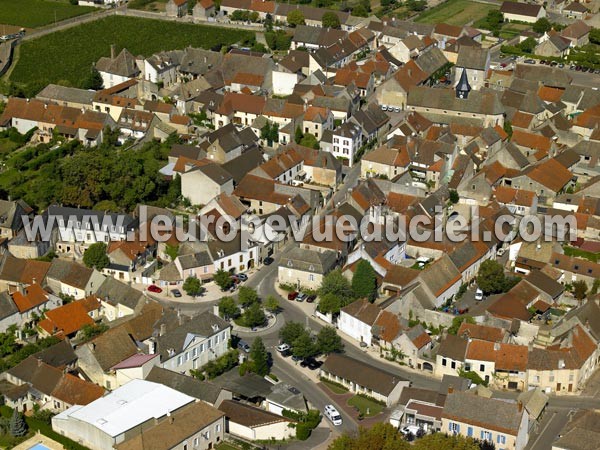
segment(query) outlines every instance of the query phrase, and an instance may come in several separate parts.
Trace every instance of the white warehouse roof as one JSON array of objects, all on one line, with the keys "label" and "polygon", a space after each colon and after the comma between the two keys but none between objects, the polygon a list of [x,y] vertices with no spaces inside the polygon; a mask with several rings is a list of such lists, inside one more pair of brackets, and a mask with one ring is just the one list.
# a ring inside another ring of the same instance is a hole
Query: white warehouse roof
[{"label": "white warehouse roof", "polygon": [[105,396],[85,406],[76,405],[59,414],[56,419],[68,420],[72,419],[89,423],[110,436],[115,437],[136,426],[150,419],[163,417],[170,412],[196,400],[192,397],[160,384],[137,379],[131,381]]}]

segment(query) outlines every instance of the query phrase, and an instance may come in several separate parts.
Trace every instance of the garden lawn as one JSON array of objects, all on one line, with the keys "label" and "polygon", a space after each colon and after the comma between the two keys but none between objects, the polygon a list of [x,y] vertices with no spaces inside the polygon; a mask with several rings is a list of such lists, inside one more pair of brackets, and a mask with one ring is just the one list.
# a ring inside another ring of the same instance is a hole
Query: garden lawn
[{"label": "garden lawn", "polygon": [[337,394],[344,394],[348,392],[349,391],[345,388],[336,384],[332,383],[329,382],[325,380],[321,380],[322,383],[330,390],[334,393]]},{"label": "garden lawn", "polygon": [[113,16],[47,35],[24,43],[20,46],[19,57],[10,76],[10,81],[26,86],[31,90],[38,91],[50,83],[57,83],[81,87],[85,79],[89,77],[90,69],[102,56],[110,56],[110,44],[116,44],[118,52],[125,47],[134,55],[149,56],[162,50],[182,49],[188,46],[207,48],[213,48],[220,45],[229,45],[253,36],[251,32],[233,29],[120,16]]},{"label": "garden lawn", "polygon": [[600,254],[587,251],[574,247],[568,246],[564,246],[563,248],[565,255],[569,256],[573,256],[583,258],[593,262],[598,262],[600,258]]},{"label": "garden lawn", "polygon": [[[365,417],[371,417],[376,415],[382,412],[385,407],[381,404],[376,402],[362,396],[356,395],[348,400],[348,405],[358,408],[361,414]],[[369,411],[367,414],[367,410]]]},{"label": "garden lawn", "polygon": [[238,447],[236,447],[228,443],[220,443],[216,447],[215,446],[216,450],[239,450]]},{"label": "garden lawn", "polygon": [[26,28],[38,28],[49,24],[67,19],[73,17],[88,13],[96,9],[95,8],[86,6],[71,5],[68,0],[0,0],[0,24],[14,25]]},{"label": "garden lawn", "polygon": [[446,23],[452,25],[460,26],[477,21],[485,17],[490,10],[499,8],[495,5],[468,0],[449,0],[432,8],[426,10],[416,18],[416,22],[437,24],[438,23]]}]

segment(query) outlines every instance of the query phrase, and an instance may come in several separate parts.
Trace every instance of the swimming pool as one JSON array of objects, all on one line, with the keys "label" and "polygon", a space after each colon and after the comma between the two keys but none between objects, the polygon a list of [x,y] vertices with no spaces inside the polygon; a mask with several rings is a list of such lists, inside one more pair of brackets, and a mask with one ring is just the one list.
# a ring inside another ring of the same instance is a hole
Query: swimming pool
[{"label": "swimming pool", "polygon": [[28,449],[29,450],[50,450],[49,448],[44,445],[40,443],[38,443]]}]

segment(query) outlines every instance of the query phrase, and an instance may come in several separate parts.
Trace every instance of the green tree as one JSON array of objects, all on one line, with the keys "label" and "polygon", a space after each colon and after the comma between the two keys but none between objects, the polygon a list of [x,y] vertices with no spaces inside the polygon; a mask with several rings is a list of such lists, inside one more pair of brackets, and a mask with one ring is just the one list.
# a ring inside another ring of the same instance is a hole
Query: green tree
[{"label": "green tree", "polygon": [[459,195],[457,191],[455,190],[450,190],[449,193],[449,199],[452,204],[454,204],[458,203],[459,199]]},{"label": "green tree", "polygon": [[301,129],[300,126],[297,126],[295,131],[295,135],[294,137],[295,143],[300,144],[303,138],[303,134]]},{"label": "green tree", "polygon": [[87,324],[82,327],[81,332],[83,337],[86,341],[91,339],[103,333],[109,329],[108,325],[103,323],[99,323],[97,324]]},{"label": "green tree", "polygon": [[173,261],[177,258],[178,254],[179,246],[178,244],[172,245],[166,244],[165,252],[171,259],[171,261]]},{"label": "green tree", "polygon": [[465,322],[469,324],[476,324],[475,320],[471,316],[467,315],[461,315],[463,316],[458,316],[454,317],[452,321],[452,325],[448,328],[448,333],[451,334],[456,335],[459,329],[463,322]]},{"label": "green tree", "polygon": [[99,242],[91,245],[85,250],[83,257],[83,261],[86,266],[90,268],[94,268],[100,271],[109,265],[110,261],[107,255],[107,246],[104,242]]},{"label": "green tree", "polygon": [[319,296],[323,297],[328,294],[332,294],[339,297],[343,306],[344,306],[352,302],[356,297],[353,291],[350,283],[346,277],[342,273],[340,269],[336,269],[324,276],[319,289]]},{"label": "green tree", "polygon": [[543,17],[539,19],[533,24],[532,28],[534,32],[542,34],[546,32],[551,30],[552,26],[550,22],[546,17]]},{"label": "green tree", "polygon": [[358,263],[352,278],[352,290],[357,297],[362,298],[366,298],[373,303],[377,296],[377,285],[376,272],[368,261],[361,259]]},{"label": "green tree", "polygon": [[259,303],[258,295],[255,289],[245,286],[240,286],[238,294],[238,301],[243,307],[247,307],[256,303]]},{"label": "green tree", "polygon": [[506,285],[505,280],[504,270],[501,264],[494,260],[486,260],[480,266],[477,278],[477,282],[478,286],[486,295],[489,294],[499,293],[503,291]]},{"label": "green tree", "polygon": [[589,41],[594,44],[600,45],[600,28],[593,28],[590,30],[589,37]]},{"label": "green tree", "polygon": [[509,138],[512,137],[513,131],[511,122],[509,120],[505,120],[504,123],[503,127],[504,131],[508,134]]},{"label": "green tree", "polygon": [[24,436],[27,432],[27,425],[21,413],[15,408],[13,412],[12,416],[10,420],[9,427],[10,434],[15,437]]},{"label": "green tree", "polygon": [[532,54],[534,50],[536,45],[537,45],[537,41],[532,37],[528,37],[527,39],[517,45],[517,47],[523,52]]},{"label": "green tree", "polygon": [[189,295],[193,297],[200,295],[206,290],[202,285],[201,280],[194,276],[189,276],[184,282],[182,287],[185,292]]},{"label": "green tree", "polygon": [[294,27],[305,24],[305,19],[304,15],[302,11],[298,9],[294,9],[287,14],[287,21],[289,25],[289,26]]},{"label": "green tree", "polygon": [[261,337],[256,337],[251,347],[249,356],[252,363],[252,368],[255,373],[261,376],[264,376],[268,374],[270,370],[269,365],[269,356],[267,352]]},{"label": "green tree", "polygon": [[324,314],[330,313],[335,314],[339,313],[342,306],[342,301],[339,296],[332,293],[328,293],[320,297],[318,307],[319,311]]},{"label": "green tree", "polygon": [[344,350],[344,345],[341,338],[337,333],[336,328],[329,326],[325,326],[318,331],[316,344],[320,353],[325,354],[336,353],[340,353]]},{"label": "green tree", "polygon": [[279,141],[279,134],[278,136],[279,127],[277,123],[272,123],[268,120],[267,123],[262,127],[261,132],[261,139],[265,139],[269,147],[273,145],[273,143]]},{"label": "green tree", "polygon": [[299,143],[300,145],[311,148],[315,149],[319,149],[319,142],[315,135],[310,133],[305,133]]},{"label": "green tree", "polygon": [[274,313],[278,312],[280,308],[280,304],[278,299],[274,296],[273,295],[269,295],[265,301],[264,306],[264,308],[268,311],[272,313]]},{"label": "green tree", "polygon": [[600,286],[600,278],[596,278],[593,283],[592,287],[589,293],[590,296],[593,296],[597,294],[599,290]]},{"label": "green tree", "polygon": [[573,282],[572,287],[573,285],[573,294],[576,299],[581,303],[585,298],[587,294],[588,288],[588,286],[586,282],[582,280],[578,280],[578,281]]},{"label": "green tree", "polygon": [[251,304],[248,308],[246,308],[242,316],[242,321],[243,325],[247,327],[252,328],[264,325],[267,319],[261,306],[259,302],[256,302]]},{"label": "green tree", "polygon": [[233,280],[230,273],[224,270],[220,269],[214,274],[213,279],[218,286],[223,290],[227,289],[232,286],[233,282]]},{"label": "green tree", "polygon": [[337,29],[341,27],[340,19],[336,13],[332,11],[328,11],[323,14],[322,19],[322,26],[325,28],[333,28]]},{"label": "green tree", "polygon": [[292,352],[294,356],[304,359],[311,357],[316,355],[318,351],[317,345],[312,337],[309,333],[305,331],[293,341],[292,346]]},{"label": "green tree", "polygon": [[83,89],[100,90],[103,88],[103,81],[102,77],[99,72],[94,66],[92,68],[88,76],[82,85]]},{"label": "green tree", "polygon": [[271,14],[269,13],[266,14],[264,22],[264,27],[267,32],[271,32],[273,29],[273,19]]},{"label": "green tree", "polygon": [[218,306],[219,310],[219,314],[226,319],[235,318],[239,316],[240,311],[236,303],[234,298],[226,296],[222,298],[219,302]]},{"label": "green tree", "polygon": [[291,346],[296,339],[303,334],[306,334],[307,332],[302,324],[298,322],[291,321],[286,323],[280,330],[279,335],[281,341]]}]

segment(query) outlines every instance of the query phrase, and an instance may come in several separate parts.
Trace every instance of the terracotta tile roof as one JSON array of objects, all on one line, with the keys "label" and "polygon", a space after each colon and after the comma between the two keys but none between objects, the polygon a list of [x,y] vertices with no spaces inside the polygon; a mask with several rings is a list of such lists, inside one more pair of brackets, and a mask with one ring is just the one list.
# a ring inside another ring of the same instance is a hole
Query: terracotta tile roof
[{"label": "terracotta tile roof", "polygon": [[201,6],[205,9],[207,9],[215,5],[213,0],[200,0],[199,2]]},{"label": "terracotta tile roof", "polygon": [[52,396],[71,405],[86,405],[100,398],[104,395],[105,391],[103,388],[95,384],[81,379],[70,374],[64,374],[60,381],[52,393]]},{"label": "terracotta tile roof", "polygon": [[547,87],[542,85],[538,90],[538,95],[542,100],[546,102],[551,103],[559,102],[562,97],[564,93],[564,89],[551,87]]},{"label": "terracotta tile roof", "polygon": [[406,194],[390,192],[387,197],[387,206],[393,211],[399,213],[405,213],[409,207],[413,205],[419,201],[418,197]]},{"label": "terracotta tile roof", "polygon": [[268,13],[273,14],[276,8],[276,2],[272,1],[264,0],[251,0],[250,6],[250,10],[253,11]]},{"label": "terracotta tile roof", "polygon": [[175,114],[171,116],[170,121],[172,123],[180,125],[190,125],[192,121],[190,117],[185,115],[179,115]]},{"label": "terracotta tile roof", "polygon": [[530,178],[547,187],[555,192],[559,192],[573,177],[572,173],[557,161],[554,159],[550,159],[537,165],[525,172]]},{"label": "terracotta tile roof", "polygon": [[122,251],[125,256],[132,261],[136,260],[139,255],[143,253],[146,249],[146,245],[138,240],[133,241],[111,241],[108,246],[107,251],[108,255],[118,250]]},{"label": "terracotta tile roof", "polygon": [[513,116],[513,118],[511,124],[515,127],[527,129],[531,123],[531,122],[533,118],[533,114],[526,113],[521,111],[517,111]]},{"label": "terracotta tile roof", "polygon": [[451,25],[444,23],[435,24],[434,33],[437,34],[454,37],[459,38],[462,32],[462,27]]},{"label": "terracotta tile roof", "polygon": [[495,360],[496,370],[525,372],[527,368],[528,358],[528,347],[521,345],[503,343],[499,345],[499,349],[495,353]]},{"label": "terracotta tile roof", "polygon": [[276,414],[245,404],[232,400],[224,400],[219,407],[219,410],[223,412],[229,420],[231,422],[236,423],[249,428],[254,428],[282,422],[292,422],[292,420]]},{"label": "terracotta tile roof", "polygon": [[24,294],[19,291],[12,294],[13,301],[21,313],[25,312],[31,309],[43,304],[48,301],[48,293],[42,289],[40,285],[36,283],[25,288],[25,292]]},{"label": "terracotta tile roof", "polygon": [[591,27],[581,20],[576,20],[576,21],[561,31],[561,35],[565,38],[570,39],[579,39],[587,34],[591,31]]},{"label": "terracotta tile roof", "polygon": [[391,312],[385,311],[381,311],[375,322],[374,327],[378,327],[379,333],[379,338],[385,342],[392,342],[399,334],[402,328],[400,322],[399,317]]},{"label": "terracotta tile roof", "polygon": [[541,135],[523,131],[519,130],[514,130],[512,137],[511,142],[519,146],[542,151],[548,152],[552,145],[552,140],[546,137]]},{"label": "terracotta tile roof", "polygon": [[507,204],[512,204],[531,207],[535,198],[535,192],[525,190],[517,189],[506,186],[501,185],[496,188],[495,193],[496,200],[500,203]]},{"label": "terracotta tile roof", "polygon": [[600,264],[581,258],[572,257],[559,253],[553,252],[550,261],[552,266],[565,272],[569,272],[594,278],[600,278]]},{"label": "terracotta tile roof", "polygon": [[473,340],[469,342],[465,358],[468,359],[483,361],[495,361],[494,343],[492,342],[480,340]]},{"label": "terracotta tile roof", "polygon": [[329,114],[329,110],[327,108],[315,106],[309,106],[304,113],[304,120],[309,121],[321,123],[325,122]]},{"label": "terracotta tile roof", "polygon": [[371,74],[363,72],[353,71],[349,69],[339,69],[336,73],[335,77],[334,84],[342,86],[348,86],[352,83],[359,88],[363,89],[367,88],[371,79]]},{"label": "terracotta tile roof", "polygon": [[184,173],[188,170],[188,166],[192,166],[199,167],[213,163],[209,159],[197,160],[193,159],[183,156],[179,156],[173,168],[173,172]]},{"label": "terracotta tile roof", "polygon": [[428,78],[428,75],[422,70],[419,67],[412,58],[410,61],[406,63],[403,67],[398,70],[394,76],[396,80],[405,91],[407,91],[412,87],[417,85],[421,83]]},{"label": "terracotta tile roof", "polygon": [[574,121],[574,125],[586,128],[596,128],[600,126],[600,103],[586,110],[580,114],[575,117]]},{"label": "terracotta tile roof", "polygon": [[420,349],[431,342],[431,339],[429,335],[423,330],[423,332],[413,339],[412,338],[412,342],[418,350],[419,349]]},{"label": "terracotta tile roof", "polygon": [[375,322],[382,309],[365,299],[360,299],[348,305],[341,309],[341,311],[351,316],[368,325],[372,326]]},{"label": "terracotta tile roof", "polygon": [[504,339],[505,331],[504,329],[488,326],[463,322],[460,327],[457,333],[457,336],[492,342],[500,342]]},{"label": "terracotta tile roof", "polygon": [[38,326],[46,331],[49,335],[56,335],[60,337],[64,337],[77,332],[86,325],[92,325],[95,321],[87,314],[95,301],[96,306],[94,309],[100,309],[100,302],[96,299],[91,299],[72,302],[55,309],[45,312],[45,318],[39,322]]},{"label": "terracotta tile roof", "polygon": [[187,4],[187,0],[172,0],[176,6],[183,6],[183,5]]},{"label": "terracotta tile roof", "polygon": [[291,196],[275,192],[275,181],[270,179],[265,178],[249,174],[243,178],[235,189],[233,194],[241,198],[258,200],[281,205],[287,204]]},{"label": "terracotta tile roof", "polygon": [[266,98],[262,96],[257,96],[239,93],[227,93],[224,97],[222,102],[216,112],[219,114],[228,115],[234,112],[244,112],[259,115],[263,112],[266,102]]},{"label": "terracotta tile roof", "polygon": [[503,141],[507,139],[508,137],[508,135],[504,129],[498,125],[497,125],[493,127],[495,128],[494,129],[499,135]]},{"label": "terracotta tile roof", "polygon": [[251,86],[260,87],[264,81],[264,76],[261,75],[242,72],[237,72],[234,77],[231,81],[231,83],[235,83],[240,84]]}]

